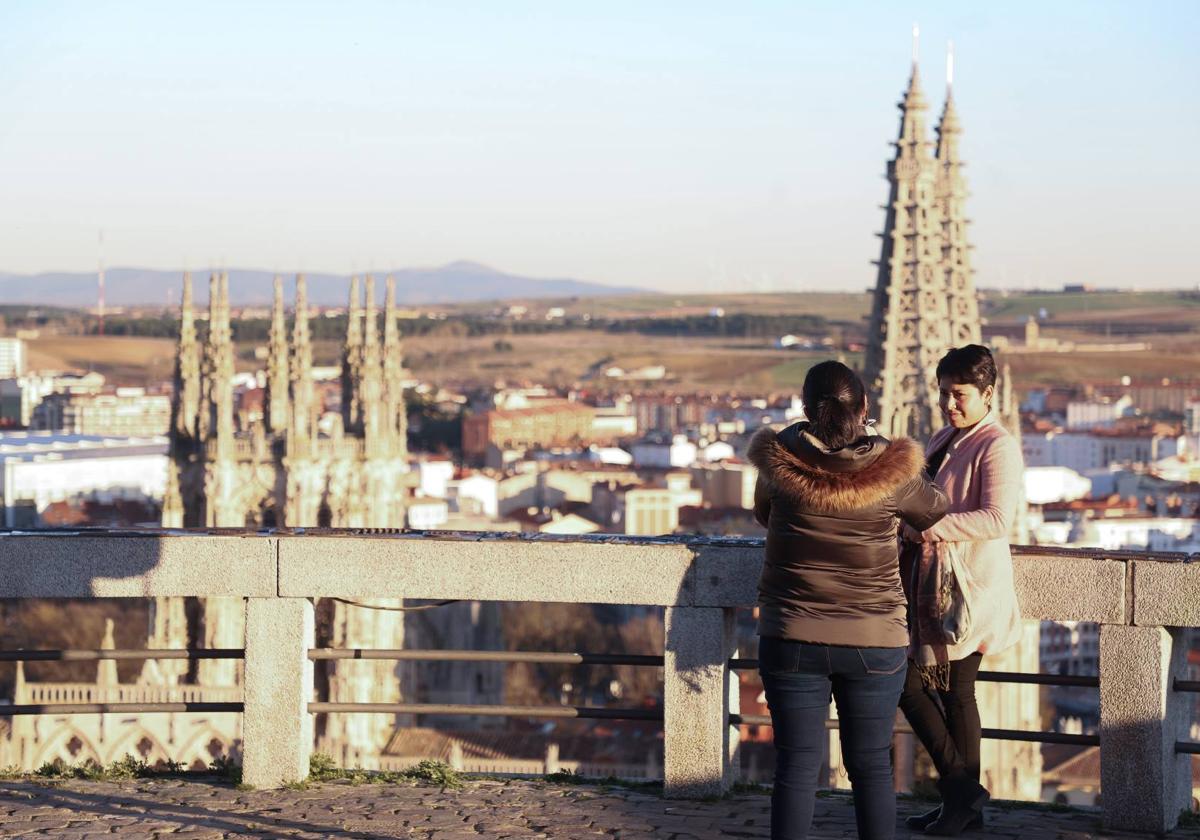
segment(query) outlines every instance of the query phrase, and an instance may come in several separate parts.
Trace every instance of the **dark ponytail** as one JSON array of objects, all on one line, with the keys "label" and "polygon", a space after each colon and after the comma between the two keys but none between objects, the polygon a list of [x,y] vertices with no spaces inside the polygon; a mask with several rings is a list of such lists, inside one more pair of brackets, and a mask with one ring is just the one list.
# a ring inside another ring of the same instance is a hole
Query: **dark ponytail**
[{"label": "dark ponytail", "polygon": [[857,439],[862,431],[862,415],[865,398],[865,387],[856,373],[845,365],[836,361],[826,361],[816,365],[808,371],[803,385],[802,398],[811,433],[832,449],[840,449]]}]

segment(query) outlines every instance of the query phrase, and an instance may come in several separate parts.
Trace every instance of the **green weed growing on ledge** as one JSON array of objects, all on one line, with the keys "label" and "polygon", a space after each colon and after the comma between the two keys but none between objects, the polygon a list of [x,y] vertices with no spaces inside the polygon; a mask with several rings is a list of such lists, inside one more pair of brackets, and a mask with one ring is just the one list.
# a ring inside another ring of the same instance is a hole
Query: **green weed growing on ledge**
[{"label": "green weed growing on ledge", "polygon": [[160,769],[152,768],[143,761],[127,754],[106,767],[92,758],[78,765],[69,765],[60,758],[42,764],[32,775],[39,778],[54,780],[64,780],[77,779],[93,781],[117,781],[151,777],[178,772],[180,766],[173,763],[168,768]]},{"label": "green weed growing on ledge", "polygon": [[242,766],[231,758],[223,755],[215,758],[210,765],[210,771],[236,786],[242,785],[243,773]]},{"label": "green weed growing on ledge", "polygon": [[400,771],[368,771],[360,769],[341,769],[336,767],[331,756],[315,752],[310,758],[310,770],[307,782],[347,782],[353,785],[410,783],[436,785],[445,789],[459,789],[464,786],[463,775],[441,761],[425,760],[410,768]]}]

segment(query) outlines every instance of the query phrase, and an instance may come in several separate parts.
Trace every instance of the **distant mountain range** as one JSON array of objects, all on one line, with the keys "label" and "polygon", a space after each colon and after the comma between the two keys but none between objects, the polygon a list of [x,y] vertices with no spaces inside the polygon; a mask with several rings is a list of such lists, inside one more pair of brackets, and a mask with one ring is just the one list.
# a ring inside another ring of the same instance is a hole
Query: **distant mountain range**
[{"label": "distant mountain range", "polygon": [[[434,268],[413,268],[371,272],[376,279],[378,301],[383,302],[386,276],[395,277],[398,303],[406,306],[508,299],[619,295],[643,293],[643,289],[609,286],[570,279],[540,279],[513,275],[473,262],[461,261]],[[96,306],[97,280],[95,273],[55,273],[28,275],[0,273],[0,304],[37,304],[81,308]],[[182,271],[174,271],[118,267],[105,270],[105,304],[110,307],[179,304],[182,285]],[[273,295],[273,272],[230,268],[230,298],[233,306],[270,305]],[[309,303],[319,306],[344,306],[348,299],[348,275],[307,273]],[[207,302],[209,269],[191,271],[197,304]],[[284,274],[286,299],[292,300],[294,274]]]}]

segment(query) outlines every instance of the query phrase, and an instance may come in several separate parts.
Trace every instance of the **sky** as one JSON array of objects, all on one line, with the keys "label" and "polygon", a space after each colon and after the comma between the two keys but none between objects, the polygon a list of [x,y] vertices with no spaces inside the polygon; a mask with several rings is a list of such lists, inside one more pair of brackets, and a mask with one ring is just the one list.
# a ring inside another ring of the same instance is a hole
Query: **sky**
[{"label": "sky", "polygon": [[345,272],[476,261],[510,272],[681,292],[859,290],[873,286],[887,189],[884,175],[910,70],[912,25],[919,22],[921,73],[933,125],[945,94],[945,43],[955,42],[955,97],[963,124],[977,285],[1022,289],[1077,283],[1139,288],[1194,287],[1200,280],[1191,248],[1200,214],[1200,2],[740,2],[457,2],[206,2],[5,0],[0,15],[0,272],[94,271],[102,249],[105,264],[176,269],[207,266]]}]

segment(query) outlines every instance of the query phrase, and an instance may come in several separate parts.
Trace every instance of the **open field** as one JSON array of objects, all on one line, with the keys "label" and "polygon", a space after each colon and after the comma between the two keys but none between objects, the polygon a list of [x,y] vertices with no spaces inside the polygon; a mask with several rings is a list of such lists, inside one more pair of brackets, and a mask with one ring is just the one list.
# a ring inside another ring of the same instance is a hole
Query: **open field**
[{"label": "open field", "polygon": [[174,369],[175,342],[168,339],[121,337],[79,336],[56,336],[28,340],[28,367],[33,370],[94,371],[101,373],[113,384],[142,386],[170,380]]},{"label": "open field", "polygon": [[[825,354],[775,349],[767,338],[667,337],[589,330],[560,330],[545,334],[466,337],[462,323],[451,320],[434,333],[405,339],[408,364],[423,379],[450,384],[487,386],[497,382],[537,382],[560,385],[606,382],[595,375],[601,367],[618,366],[628,370],[660,364],[668,368],[668,380],[645,385],[683,390],[793,391],[799,387],[808,368]],[[1115,381],[1122,377],[1177,377],[1200,369],[1200,296],[1183,292],[1000,295],[992,291],[988,317],[991,323],[1017,323],[1044,307],[1054,316],[1042,322],[1043,335],[1094,343],[1103,333],[1091,324],[1113,323],[1122,340],[1149,340],[1153,350],[1137,353],[1006,354],[1019,389],[1044,384]],[[838,321],[861,321],[870,303],[866,294],[819,294],[636,296],[573,300],[567,305],[572,315],[590,311],[596,317],[644,317],[704,314],[716,306],[728,313],[814,314]],[[145,385],[169,381],[173,368],[174,342],[167,339],[63,336],[33,339],[29,346],[31,368],[98,370],[116,384]],[[315,360],[318,365],[338,364],[341,352],[340,341],[314,342]],[[237,368],[246,371],[257,366],[253,344],[238,347]],[[491,311],[474,303],[452,308],[459,313]],[[861,354],[845,354],[848,364],[861,365]]]},{"label": "open field", "polygon": [[[775,349],[764,339],[656,337],[595,331],[566,331],[537,335],[506,335],[498,351],[497,336],[409,338],[405,344],[407,364],[422,379],[450,384],[488,386],[497,382],[569,385],[578,382],[595,385],[617,384],[594,375],[598,369],[616,365],[628,370],[655,365],[667,366],[669,381],[646,383],[646,387],[684,391],[729,390],[769,393],[798,390],[810,365],[836,354]],[[1010,363],[1018,389],[1040,385],[1116,381],[1123,377],[1179,377],[1200,370],[1200,340],[1178,338],[1154,342],[1152,350],[1134,353],[1074,353],[1003,354],[1000,361]],[[174,343],[166,339],[68,337],[33,340],[29,349],[32,368],[98,370],[114,384],[149,385],[169,381],[173,370]],[[337,364],[341,353],[337,342],[318,342],[314,348],[317,365]],[[253,370],[253,346],[238,347],[237,369]],[[861,353],[840,354],[852,367],[862,364]]]},{"label": "open field", "polygon": [[983,294],[988,303],[987,316],[994,321],[1022,320],[1038,315],[1043,308],[1052,320],[1092,320],[1105,317],[1135,318],[1149,314],[1173,314],[1175,318],[1192,318],[1193,322],[1200,321],[1200,295],[1188,292],[1160,291],[1146,292],[1040,293],[1010,293],[1006,295],[994,291]]},{"label": "open field", "polygon": [[[607,297],[505,302],[525,304],[534,312],[561,305],[570,314],[588,314],[593,317],[615,318],[677,317],[688,315],[704,315],[718,307],[728,314],[746,313],[788,315],[814,315],[837,321],[858,322],[870,315],[871,295],[864,292],[814,292],[810,293],[672,295],[653,294]],[[1020,322],[1045,310],[1050,326],[1056,321],[1139,320],[1149,324],[1188,320],[1200,326],[1200,293],[1181,291],[1054,293],[1030,293],[987,290],[982,293],[984,315],[994,323]],[[480,314],[493,311],[502,304],[494,301],[446,307],[447,311],[465,314]]]},{"label": "open field", "polygon": [[[406,346],[408,365],[419,375],[432,381],[489,384],[500,380],[510,383],[537,382],[567,385],[580,381],[604,388],[617,383],[597,375],[602,368],[617,366],[627,370],[662,364],[667,368],[669,381],[645,383],[650,388],[664,387],[679,391],[724,390],[764,392],[795,389],[799,385],[808,366],[824,356],[775,349],[764,340],[715,338],[669,338],[585,331],[574,331],[535,336],[509,336],[504,339],[513,349],[497,353],[494,337],[459,339],[453,342],[412,339]],[[808,363],[797,367],[803,356]]]},{"label": "open field", "polygon": [[667,295],[653,294],[587,298],[522,300],[465,304],[444,308],[448,311],[466,314],[482,314],[513,303],[525,305],[536,313],[551,307],[563,307],[571,315],[587,314],[594,318],[618,318],[680,317],[691,315],[705,315],[718,308],[728,315],[743,313],[783,315],[817,315],[831,320],[856,321],[869,314],[870,296],[865,293],[810,293]]}]

